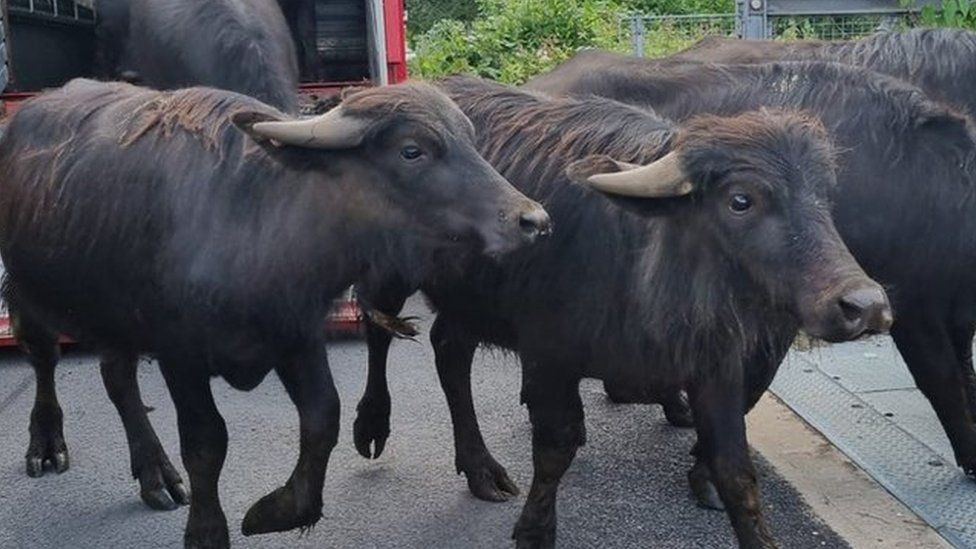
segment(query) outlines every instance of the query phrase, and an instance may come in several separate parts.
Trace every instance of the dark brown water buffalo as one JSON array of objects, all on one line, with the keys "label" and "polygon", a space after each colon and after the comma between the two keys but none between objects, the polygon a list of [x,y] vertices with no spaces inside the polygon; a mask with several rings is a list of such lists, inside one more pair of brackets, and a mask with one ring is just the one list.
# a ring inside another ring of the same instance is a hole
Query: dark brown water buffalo
[{"label": "dark brown water buffalo", "polygon": [[101,70],[106,76],[125,78],[156,89],[175,89],[192,86],[208,86],[249,95],[289,113],[297,111],[298,62],[288,26],[276,0],[98,0],[98,47]]},{"label": "dark brown water buffalo", "polygon": [[[516,489],[483,445],[471,400],[470,369],[475,348],[481,343],[516,350],[523,367],[522,401],[528,406],[532,427],[534,478],[514,534],[518,547],[553,547],[556,533],[555,501],[558,484],[585,437],[578,383],[585,376],[645,387],[688,384],[701,443],[700,456],[707,462],[742,547],[769,547],[774,545],[763,522],[756,479],[748,453],[742,410],[744,364],[801,327],[830,340],[844,340],[887,328],[892,319],[883,290],[861,271],[832,226],[828,195],[834,182],[834,153],[819,122],[806,116],[784,111],[758,111],[730,118],[708,116],[692,120],[680,129],[650,113],[612,101],[553,99],[473,79],[450,79],[441,85],[476,124],[479,150],[522,191],[544,203],[557,229],[551,240],[493,263],[477,257],[440,262],[437,274],[420,285],[439,313],[431,331],[438,373],[452,413],[458,468],[480,496],[495,500]],[[363,297],[371,306],[400,304],[413,287],[399,280],[384,287],[362,285]],[[373,369],[380,364],[371,358],[371,391],[386,387]],[[360,419],[370,417],[369,394],[360,405]],[[596,188],[599,194],[570,183],[570,178]],[[614,209],[599,193],[623,207]]]},{"label": "dark brown water buffalo", "polygon": [[473,125],[447,97],[427,85],[415,84],[374,89],[348,95],[338,107],[321,117],[299,121],[244,95],[204,88],[167,92],[81,80],[25,103],[10,121],[0,146],[0,253],[8,273],[4,291],[17,333],[40,379],[31,425],[31,458],[67,463],[61,428],[61,412],[53,392],[53,371],[58,359],[56,333],[64,333],[93,345],[102,353],[102,371],[110,396],[123,417],[134,471],[145,497],[187,499],[187,491],[158,443],[140,401],[134,372],[138,355],[156,356],[177,409],[182,454],[193,492],[185,541],[191,547],[227,547],[229,534],[216,490],[228,435],[209,389],[210,377],[221,376],[237,389],[250,390],[274,369],[300,414],[299,462],[287,483],[256,503],[243,521],[245,535],[314,525],[321,515],[323,478],[338,432],[339,401],[326,360],[321,328],[332,299],[367,269],[411,281],[422,278],[425,259],[433,250],[472,250],[498,256],[526,244],[549,229],[549,218],[539,206],[516,191],[475,151]]},{"label": "dark brown water buffalo", "polygon": [[696,61],[739,64],[807,60],[835,61],[864,67],[908,81],[924,90],[929,96],[957,107],[972,116],[976,115],[976,33],[959,29],[914,29],[909,31],[878,33],[862,39],[850,41],[816,41],[778,42],[713,37],[705,39],[686,50],[665,59],[675,61]]},{"label": "dark brown water buffalo", "polygon": [[[972,360],[972,346],[976,320],[976,137],[970,120],[929,99],[916,87],[865,69],[833,63],[807,62],[755,65],[687,65],[668,68],[617,56],[619,63],[610,62],[611,54],[605,54],[601,68],[584,72],[555,70],[531,85],[562,94],[603,96],[649,107],[680,120],[702,113],[732,114],[766,106],[802,108],[821,118],[842,150],[833,210],[839,231],[865,271],[888,288],[898,320],[890,331],[918,386],[931,403],[953,447],[957,463],[970,476],[976,475],[976,390]],[[778,359],[774,356],[754,361],[751,378],[755,384],[748,392],[757,398],[772,379]]]},{"label": "dark brown water buffalo", "polygon": [[316,80],[319,78],[316,27],[316,0],[278,0],[279,4],[290,29],[298,58],[300,73],[304,79]]}]

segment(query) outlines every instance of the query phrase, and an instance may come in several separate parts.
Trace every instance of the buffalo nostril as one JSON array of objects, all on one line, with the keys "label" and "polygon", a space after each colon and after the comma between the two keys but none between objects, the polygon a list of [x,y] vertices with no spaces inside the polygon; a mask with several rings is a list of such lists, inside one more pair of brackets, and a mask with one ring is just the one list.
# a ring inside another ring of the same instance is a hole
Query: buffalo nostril
[{"label": "buffalo nostril", "polygon": [[839,306],[846,320],[851,323],[859,325],[865,331],[874,333],[887,331],[891,326],[893,319],[891,309],[885,294],[880,287],[867,287],[848,292],[839,299]]},{"label": "buffalo nostril", "polygon": [[547,213],[542,208],[536,208],[521,214],[519,218],[519,227],[522,233],[531,240],[541,236],[548,236],[551,232],[551,221]]}]

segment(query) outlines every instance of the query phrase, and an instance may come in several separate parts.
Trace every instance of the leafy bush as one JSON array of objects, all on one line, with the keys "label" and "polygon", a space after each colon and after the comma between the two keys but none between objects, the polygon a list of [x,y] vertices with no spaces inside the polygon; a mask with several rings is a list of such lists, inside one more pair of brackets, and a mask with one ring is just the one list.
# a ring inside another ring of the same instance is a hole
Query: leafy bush
[{"label": "leafy bush", "polygon": [[425,33],[415,38],[415,58],[411,67],[413,74],[428,78],[457,73],[470,73],[504,82],[521,83],[565,60],[581,48],[590,47],[625,49],[618,37],[617,15],[623,8],[614,0],[479,0],[480,16],[470,24],[447,19],[437,22]]},{"label": "leafy bush", "polygon": [[712,14],[735,13],[735,0],[628,0],[624,5],[629,9],[639,13],[664,15],[683,14]]},{"label": "leafy bush", "polygon": [[976,0],[943,0],[940,8],[932,5],[927,5],[922,8],[919,18],[921,23],[925,26],[956,27],[970,29],[976,29]]}]

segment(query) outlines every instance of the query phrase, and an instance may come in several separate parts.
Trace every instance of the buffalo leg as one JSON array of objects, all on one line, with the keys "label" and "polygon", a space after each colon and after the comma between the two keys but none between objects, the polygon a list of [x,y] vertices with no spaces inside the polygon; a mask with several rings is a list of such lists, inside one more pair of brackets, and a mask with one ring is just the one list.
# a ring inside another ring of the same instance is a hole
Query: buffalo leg
[{"label": "buffalo leg", "polygon": [[474,408],[470,375],[473,358],[478,342],[459,329],[457,322],[439,314],[431,329],[431,340],[435,353],[435,361],[440,382],[448,403],[454,432],[456,471],[466,475],[469,488],[473,495],[487,501],[506,501],[520,492],[509,477],[506,470],[492,457],[484,442]]},{"label": "buffalo leg", "polygon": [[976,476],[976,429],[968,400],[967,379],[962,374],[945,322],[902,312],[902,319],[893,326],[891,332],[895,342],[919,388],[931,403],[952,445],[957,463],[969,476]]},{"label": "buffalo leg", "polygon": [[300,438],[298,462],[286,484],[262,498],[249,509],[242,524],[243,534],[248,535],[311,527],[321,518],[323,484],[330,455],[337,442],[340,416],[339,397],[328,366],[324,342],[317,342],[298,359],[285,364],[276,370],[299,414]]},{"label": "buffalo leg", "polygon": [[575,456],[578,447],[582,445],[584,418],[582,404],[579,394],[579,378],[565,368],[546,368],[543,373],[536,363],[523,361],[524,382],[522,400],[528,406],[533,433],[533,479],[527,499],[513,533],[518,548],[523,549],[551,548],[555,546],[556,532],[556,500],[559,483]]},{"label": "buffalo leg", "polygon": [[226,455],[228,440],[226,426],[214,402],[205,363],[201,361],[193,363],[174,361],[162,358],[160,365],[177,412],[182,460],[189,476],[192,494],[184,541],[187,548],[223,549],[229,547],[229,536],[226,519],[220,504],[218,490],[219,477]]},{"label": "buffalo leg", "polygon": [[[750,412],[769,388],[796,335],[796,330],[788,330],[778,335],[777,339],[770,342],[770,346],[759,350],[747,361],[744,378],[745,398],[744,414]],[[695,459],[695,463],[687,475],[692,493],[699,506],[708,509],[721,510],[725,509],[717,490],[712,482],[710,468],[704,459],[697,442],[691,452]]]},{"label": "buffalo leg", "polygon": [[[375,459],[381,456],[390,433],[391,400],[387,380],[387,365],[389,348],[392,342],[392,336],[389,331],[369,320],[367,315],[366,332],[368,352],[368,372],[365,390],[357,406],[357,415],[353,427],[354,444],[357,450],[363,457]],[[411,292],[393,282],[367,298],[369,303],[363,303],[364,307],[372,308],[392,317],[398,315]]]},{"label": "buffalo leg", "polygon": [[745,421],[742,412],[744,408],[743,381],[741,375],[733,375],[726,379],[714,378],[695,382],[689,390],[698,434],[698,452],[707,464],[716,489],[727,511],[740,546],[744,548],[759,548],[776,547],[762,517],[758,486],[746,439]]},{"label": "buffalo leg", "polygon": [[57,398],[54,375],[60,356],[58,335],[28,315],[22,314],[11,304],[11,318],[15,336],[27,356],[35,374],[36,386],[35,400],[31,414],[29,428],[30,440],[26,456],[26,473],[33,478],[44,475],[45,467],[49,467],[59,474],[69,469],[69,456],[63,433],[63,413]]},{"label": "buffalo leg", "polygon": [[951,331],[951,336],[960,374],[963,381],[971,416],[976,420],[976,374],[973,367],[973,339],[976,326],[970,321],[965,320],[955,322]]},{"label": "buffalo leg", "polygon": [[189,504],[189,492],[162,447],[150,422],[141,398],[137,377],[138,356],[130,353],[106,352],[101,359],[100,370],[105,387],[122,420],[129,446],[131,469],[134,478],[139,481],[141,499],[151,508],[159,510],[173,510],[179,505]]}]

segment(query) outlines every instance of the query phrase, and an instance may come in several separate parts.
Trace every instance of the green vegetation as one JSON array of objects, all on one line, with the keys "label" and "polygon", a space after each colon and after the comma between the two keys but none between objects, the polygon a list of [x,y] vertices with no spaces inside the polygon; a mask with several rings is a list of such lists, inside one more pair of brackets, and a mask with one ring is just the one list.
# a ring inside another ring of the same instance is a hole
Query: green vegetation
[{"label": "green vegetation", "polygon": [[[478,17],[471,21],[444,19],[433,23],[425,33],[412,33],[412,43],[416,56],[411,67],[412,74],[428,78],[457,73],[469,73],[505,82],[518,84],[556,65],[583,48],[601,48],[625,52],[631,49],[629,30],[621,27],[619,16],[624,13],[653,11],[674,12],[676,5],[683,5],[685,10],[698,11],[729,10],[730,0],[478,0]],[[662,55],[682,49],[704,36],[708,29],[700,26],[689,29],[649,21],[646,50],[651,55]],[[415,15],[411,12],[410,17],[413,23]]]},{"label": "green vegetation", "polygon": [[[565,60],[582,48],[601,48],[624,52],[632,51],[630,27],[620,17],[629,13],[669,15],[696,14],[729,14],[725,17],[684,19],[645,19],[645,55],[662,56],[681,50],[707,35],[716,34],[731,35],[734,29],[735,0],[408,0],[410,40],[415,56],[411,63],[411,74],[427,78],[460,73],[474,74],[508,83],[519,84]],[[868,35],[880,27],[901,28],[913,25],[962,27],[976,29],[976,0],[943,0],[939,7],[929,6],[917,14],[894,21],[880,16],[848,17],[805,17],[776,20],[774,35],[785,40],[807,38],[837,39]],[[902,0],[906,6],[915,4],[915,0]]]},{"label": "green vegetation", "polygon": [[932,26],[955,27],[970,29],[976,29],[976,1],[970,0],[943,0],[939,8],[930,5],[922,8],[919,18],[921,24],[925,26]]}]

